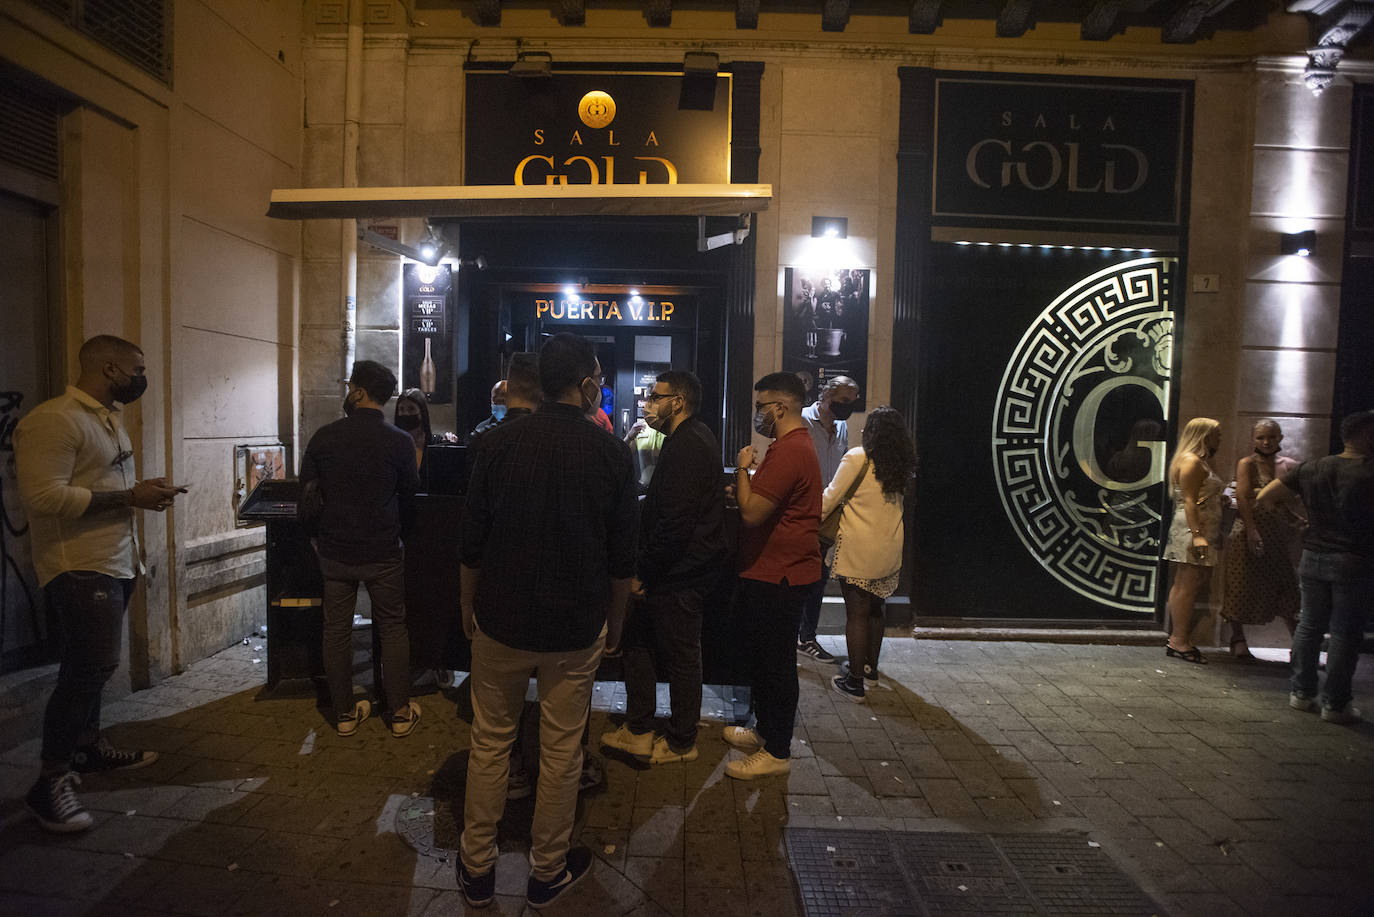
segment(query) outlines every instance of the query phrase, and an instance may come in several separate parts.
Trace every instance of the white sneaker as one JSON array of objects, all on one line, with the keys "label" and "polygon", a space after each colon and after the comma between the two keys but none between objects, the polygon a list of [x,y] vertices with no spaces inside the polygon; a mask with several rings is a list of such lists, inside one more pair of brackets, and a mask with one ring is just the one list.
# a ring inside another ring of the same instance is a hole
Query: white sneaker
[{"label": "white sneaker", "polygon": [[1305,712],[1314,710],[1315,704],[1314,699],[1295,693],[1290,693],[1289,704],[1290,708]]},{"label": "white sneaker", "polygon": [[665,764],[679,761],[688,762],[696,760],[699,754],[695,744],[687,750],[681,752],[673,750],[665,736],[659,736],[654,739],[650,761],[651,765]]},{"label": "white sneaker", "polygon": [[725,742],[733,747],[747,751],[752,751],[762,748],[765,743],[755,730],[746,727],[736,726],[726,726],[723,731],[722,736]]},{"label": "white sneaker", "polygon": [[615,732],[602,734],[600,742],[603,746],[625,752],[636,757],[647,758],[654,752],[654,736],[652,732],[648,732],[641,734],[635,734],[625,725],[621,725]]},{"label": "white sneaker", "polygon": [[1321,713],[1321,719],[1326,722],[1341,724],[1359,723],[1362,719],[1361,712],[1351,702],[1347,702],[1343,707],[1339,708],[1324,706]]},{"label": "white sneaker", "polygon": [[353,735],[360,724],[369,718],[371,711],[371,702],[365,699],[356,700],[353,712],[338,717],[336,721],[336,731],[339,736],[346,737]]},{"label": "white sneaker", "polygon": [[725,769],[726,775],[736,779],[746,780],[761,777],[787,774],[790,770],[790,760],[777,758],[763,748],[743,759],[729,762]]}]

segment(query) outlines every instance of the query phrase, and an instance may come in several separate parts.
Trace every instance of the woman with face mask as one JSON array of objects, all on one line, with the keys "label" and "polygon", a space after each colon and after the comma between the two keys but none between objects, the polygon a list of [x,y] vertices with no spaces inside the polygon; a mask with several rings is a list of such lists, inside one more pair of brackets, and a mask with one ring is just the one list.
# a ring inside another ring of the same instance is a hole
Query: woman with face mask
[{"label": "woman with face mask", "polygon": [[1246,641],[1244,625],[1265,625],[1277,617],[1283,620],[1290,634],[1294,632],[1300,605],[1300,594],[1292,556],[1296,518],[1288,507],[1263,507],[1255,504],[1255,497],[1264,486],[1296,467],[1297,461],[1279,455],[1282,432],[1276,420],[1261,420],[1252,427],[1252,453],[1239,460],[1236,471],[1236,498],[1238,517],[1231,532],[1225,567],[1225,589],[1221,614],[1231,625],[1230,651],[1237,658],[1247,662],[1253,659]]},{"label": "woman with face mask", "polygon": [[1189,421],[1180,433],[1176,452],[1169,466],[1167,478],[1174,504],[1174,514],[1162,558],[1171,562],[1174,578],[1167,604],[1171,626],[1165,654],[1197,665],[1206,663],[1199,648],[1189,642],[1195,618],[1194,605],[1198,594],[1203,591],[1219,558],[1223,483],[1212,467],[1211,462],[1220,443],[1220,422],[1201,416]]},{"label": "woman with face mask", "polygon": [[457,437],[450,433],[437,435],[432,432],[426,397],[418,388],[411,388],[398,396],[394,407],[393,424],[411,437],[414,445],[416,461],[422,489],[428,491],[427,471],[424,460],[426,446],[445,443],[457,443]]}]

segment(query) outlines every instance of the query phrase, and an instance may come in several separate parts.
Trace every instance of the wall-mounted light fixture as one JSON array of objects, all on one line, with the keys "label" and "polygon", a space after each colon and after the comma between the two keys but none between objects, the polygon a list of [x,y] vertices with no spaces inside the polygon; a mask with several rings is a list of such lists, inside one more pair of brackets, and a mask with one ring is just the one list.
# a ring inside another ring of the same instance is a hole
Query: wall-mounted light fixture
[{"label": "wall-mounted light fixture", "polygon": [[508,71],[510,75],[525,78],[539,78],[551,76],[552,56],[547,52],[522,52],[517,55],[517,60],[511,65]]},{"label": "wall-mounted light fixture", "polygon": [[1281,254],[1307,257],[1314,253],[1316,233],[1313,229],[1290,233],[1284,233],[1280,235],[1281,247]]},{"label": "wall-mounted light fixture", "polygon": [[847,238],[847,218],[839,217],[813,216],[811,234],[812,238]]},{"label": "wall-mounted light fixture", "polygon": [[683,80],[680,91],[679,108],[683,110],[696,110],[709,111],[714,109],[716,91],[716,76],[719,69],[719,57],[718,53],[702,50],[689,50],[684,53],[683,66]]}]

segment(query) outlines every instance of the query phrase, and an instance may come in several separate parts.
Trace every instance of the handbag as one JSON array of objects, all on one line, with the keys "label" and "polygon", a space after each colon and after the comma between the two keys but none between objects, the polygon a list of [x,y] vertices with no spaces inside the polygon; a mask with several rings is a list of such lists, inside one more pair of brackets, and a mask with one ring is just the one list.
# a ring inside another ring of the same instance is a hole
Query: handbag
[{"label": "handbag", "polygon": [[821,521],[818,532],[818,537],[822,546],[829,548],[837,540],[842,513],[846,504],[854,495],[868,471],[870,461],[866,459],[862,469],[841,500],[831,512]]}]

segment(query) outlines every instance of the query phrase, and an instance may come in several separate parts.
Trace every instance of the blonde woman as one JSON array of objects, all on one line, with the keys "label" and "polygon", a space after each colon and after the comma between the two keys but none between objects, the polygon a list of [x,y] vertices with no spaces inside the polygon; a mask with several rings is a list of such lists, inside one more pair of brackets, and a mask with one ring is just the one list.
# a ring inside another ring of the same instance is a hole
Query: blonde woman
[{"label": "blonde woman", "polygon": [[1219,421],[1199,416],[1189,421],[1180,436],[1176,452],[1169,466],[1168,479],[1175,510],[1162,556],[1173,564],[1174,578],[1167,605],[1171,626],[1165,654],[1195,664],[1206,664],[1200,649],[1189,642],[1194,622],[1194,605],[1198,593],[1205,588],[1219,555],[1223,482],[1209,464],[1220,443],[1221,431]]}]

